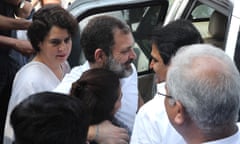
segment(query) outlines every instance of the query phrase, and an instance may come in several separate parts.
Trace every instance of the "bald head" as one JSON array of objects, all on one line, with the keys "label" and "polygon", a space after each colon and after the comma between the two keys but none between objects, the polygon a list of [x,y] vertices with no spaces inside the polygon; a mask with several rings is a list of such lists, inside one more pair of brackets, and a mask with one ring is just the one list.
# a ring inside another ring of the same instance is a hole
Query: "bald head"
[{"label": "bald head", "polygon": [[193,59],[192,63],[192,67],[190,67],[191,72],[188,72],[192,74],[192,78],[193,78],[201,80],[206,80],[211,79],[213,86],[217,85],[220,81],[221,83],[221,77],[224,77],[228,71],[229,68],[228,67],[222,60],[217,57],[215,57],[207,55],[201,55],[203,56],[199,56]]},{"label": "bald head", "polygon": [[208,133],[216,127],[221,129],[228,124],[233,124],[237,121],[238,114],[240,94],[240,76],[238,71],[236,67],[230,58],[220,49],[210,45],[204,44],[198,44],[181,48],[177,53],[175,57],[171,60],[171,64],[168,71],[166,81],[168,89],[169,95],[173,96],[175,100],[178,100],[185,107],[186,113],[196,124],[204,133]]}]

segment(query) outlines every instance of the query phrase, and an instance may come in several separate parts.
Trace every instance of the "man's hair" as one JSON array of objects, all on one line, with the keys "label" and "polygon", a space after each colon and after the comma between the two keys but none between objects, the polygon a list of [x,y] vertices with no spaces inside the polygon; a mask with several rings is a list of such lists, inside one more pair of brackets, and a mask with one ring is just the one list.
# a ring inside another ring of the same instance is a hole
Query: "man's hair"
[{"label": "man's hair", "polygon": [[113,117],[113,109],[116,102],[119,96],[120,82],[118,76],[113,72],[109,70],[101,68],[95,68],[84,72],[80,78],[80,79],[73,83],[72,86],[71,92],[70,96],[75,96],[82,101],[83,101],[89,110],[91,114],[91,124],[97,124],[103,121],[104,120],[111,120]]},{"label": "man's hair", "polygon": [[[176,55],[172,60],[170,67],[167,74],[167,78],[166,82],[169,93],[173,98],[173,99],[181,102],[185,108],[186,112],[190,117],[202,131],[203,133],[208,134],[215,134],[222,131],[230,125],[234,124],[237,120],[239,108],[240,92],[240,76],[238,71],[236,67],[230,58],[220,49],[210,45],[204,44],[198,44],[184,47],[179,50]],[[203,64],[199,64],[201,60],[207,58],[218,63],[218,70],[216,67],[213,71],[210,64],[209,66],[207,62]],[[196,65],[196,61],[198,64]]]},{"label": "man's hair", "polygon": [[130,29],[127,24],[120,20],[112,16],[109,16],[105,15],[103,16],[97,16],[91,19],[83,30],[80,38],[80,42],[81,48],[83,48],[86,59],[90,62],[93,63],[95,62],[94,54],[96,49],[99,48],[103,50],[108,57],[111,54],[112,50],[112,46],[115,44],[114,39],[114,33],[116,29],[119,29],[122,33],[127,34],[131,32]]},{"label": "man's hair", "polygon": [[190,21],[179,19],[181,20],[177,20],[170,23],[165,26],[160,26],[156,27],[152,34],[152,43],[156,45],[162,58],[165,65],[168,65],[172,56],[174,56],[177,50],[182,46],[198,43],[203,43],[203,40],[200,34]]},{"label": "man's hair", "polygon": [[13,128],[15,136],[15,144],[82,144],[86,142],[87,135],[89,123],[89,116],[88,111],[85,110],[83,105],[77,98],[68,96],[67,95],[50,92],[43,92],[41,93],[34,94],[29,97],[16,106],[11,114],[11,124]]},{"label": "man's hair", "polygon": [[32,23],[28,29],[27,34],[30,41],[35,51],[40,51],[39,44],[40,42],[44,41],[44,39],[48,34],[52,27],[55,26],[59,27],[63,29],[66,29],[71,36],[73,36],[77,30],[78,25],[76,19],[66,10],[59,5],[53,4],[50,4],[46,5],[35,12],[33,16]]}]

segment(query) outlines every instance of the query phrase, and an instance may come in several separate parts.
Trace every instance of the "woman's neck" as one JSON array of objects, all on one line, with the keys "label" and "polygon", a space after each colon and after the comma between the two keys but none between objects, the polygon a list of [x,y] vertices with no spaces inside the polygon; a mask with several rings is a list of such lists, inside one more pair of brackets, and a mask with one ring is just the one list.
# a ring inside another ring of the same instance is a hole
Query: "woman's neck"
[{"label": "woman's neck", "polygon": [[58,64],[52,63],[43,58],[39,55],[36,55],[32,61],[35,61],[40,62],[44,64],[49,68],[51,69],[51,70],[56,76],[59,80],[62,80],[64,75],[64,71],[61,64]]}]

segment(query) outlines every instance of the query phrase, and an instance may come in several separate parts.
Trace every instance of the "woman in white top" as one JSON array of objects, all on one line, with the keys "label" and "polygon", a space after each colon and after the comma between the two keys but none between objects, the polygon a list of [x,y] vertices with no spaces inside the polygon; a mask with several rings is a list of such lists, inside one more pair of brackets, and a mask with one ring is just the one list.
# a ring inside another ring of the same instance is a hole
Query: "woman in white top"
[{"label": "woman in white top", "polygon": [[12,130],[9,124],[9,116],[13,108],[24,99],[30,95],[34,93],[45,91],[49,91],[55,88],[59,84],[63,77],[70,69],[69,65],[66,61],[71,51],[72,43],[72,37],[76,31],[78,25],[74,17],[67,11],[59,5],[47,5],[40,9],[34,14],[32,23],[28,30],[27,34],[30,41],[32,45],[36,52],[36,54],[32,61],[27,64],[19,70],[15,77],[12,90],[12,94],[10,99],[5,127],[4,138],[4,144],[7,144],[7,136],[8,140],[13,138]]}]

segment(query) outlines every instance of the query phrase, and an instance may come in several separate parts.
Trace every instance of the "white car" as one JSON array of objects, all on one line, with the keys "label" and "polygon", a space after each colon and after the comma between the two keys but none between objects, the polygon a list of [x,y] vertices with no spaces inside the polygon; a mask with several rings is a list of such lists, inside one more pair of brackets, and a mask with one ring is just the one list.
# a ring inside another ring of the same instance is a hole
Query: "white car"
[{"label": "white car", "polygon": [[211,43],[217,46],[222,48],[235,62],[240,71],[240,37],[239,33],[240,29],[240,0],[173,0],[171,8],[165,20],[165,24],[166,24],[173,20],[178,19],[187,19],[191,21],[197,28],[200,32],[204,39],[206,43]]}]

